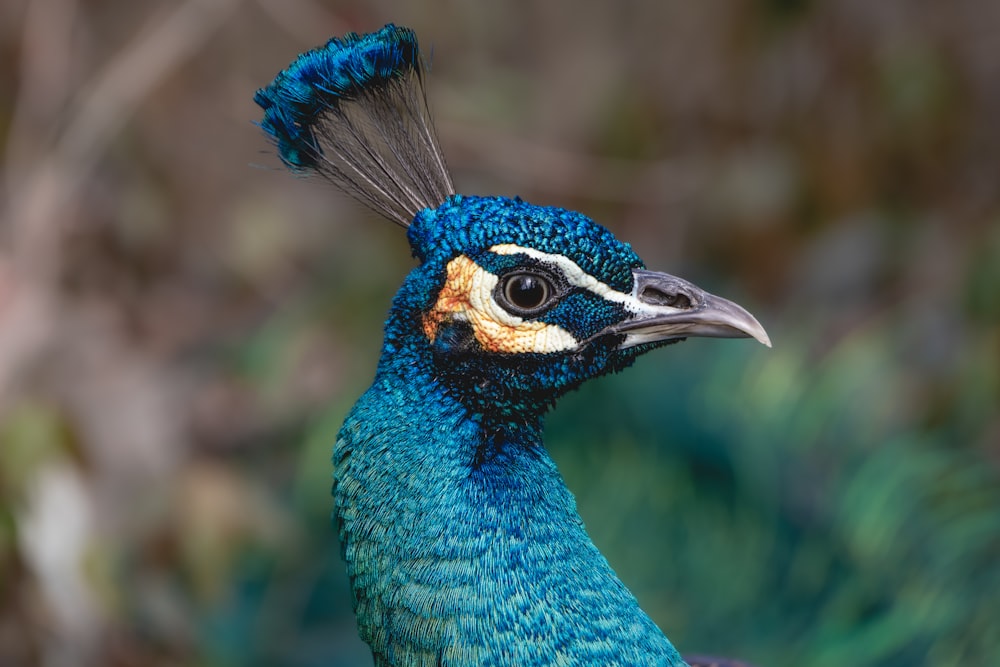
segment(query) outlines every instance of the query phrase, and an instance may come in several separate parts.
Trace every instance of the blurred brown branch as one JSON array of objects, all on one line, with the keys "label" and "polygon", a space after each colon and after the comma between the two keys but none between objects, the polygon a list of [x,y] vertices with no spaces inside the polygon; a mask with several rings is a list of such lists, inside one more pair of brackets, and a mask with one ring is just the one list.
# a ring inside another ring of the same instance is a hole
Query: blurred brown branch
[{"label": "blurred brown branch", "polygon": [[[243,0],[191,0],[174,9],[161,10],[89,80],[74,90],[68,77],[71,69],[70,31],[76,7],[75,0],[31,0],[26,13],[20,72],[20,87],[3,168],[5,245],[0,256],[0,410],[19,375],[45,348],[56,319],[54,313],[60,306],[53,285],[59,264],[60,242],[67,223],[72,219],[72,201],[110,141],[151,91],[180,64],[192,56]],[[49,142],[50,127],[31,132],[34,118],[57,118],[66,91],[75,91],[64,128]]]},{"label": "blurred brown branch", "polygon": [[256,0],[258,5],[273,23],[304,45],[309,44],[316,39],[315,31],[317,26],[322,26],[322,30],[331,36],[344,34],[352,29],[350,25],[324,6],[312,0]]},{"label": "blurred brown branch", "polygon": [[[58,290],[66,233],[74,218],[74,203],[111,142],[151,92],[184,61],[192,57],[240,4],[242,0],[196,0],[155,12],[140,31],[80,85],[72,77],[81,64],[74,61],[73,32],[78,16],[76,0],[33,0],[26,6],[19,64],[19,79],[2,168],[2,247],[0,251],[0,415],[6,412],[26,370],[49,353],[60,330],[73,325],[73,307]],[[102,630],[94,599],[81,567],[92,538],[88,524],[77,517],[93,516],[99,495],[73,466],[56,466],[63,476],[44,475],[26,481],[28,496],[19,512],[20,550],[45,599],[44,625],[51,634],[45,643],[46,664],[83,664]],[[110,358],[121,357],[111,344],[104,347]],[[66,492],[73,491],[67,509]],[[65,513],[75,507],[79,516]]]}]

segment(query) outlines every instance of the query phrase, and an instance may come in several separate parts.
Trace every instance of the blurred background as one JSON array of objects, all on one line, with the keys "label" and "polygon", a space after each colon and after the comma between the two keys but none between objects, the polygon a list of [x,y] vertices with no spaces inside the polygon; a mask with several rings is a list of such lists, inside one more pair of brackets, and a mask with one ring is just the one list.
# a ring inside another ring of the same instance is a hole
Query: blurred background
[{"label": "blurred background", "polygon": [[257,128],[252,95],[301,51],[350,30],[369,31],[391,21],[415,28],[432,63],[429,93],[445,151],[461,193],[510,195],[583,211],[632,243],[650,267],[675,273],[748,306],[770,330],[773,351],[747,341],[691,341],[654,353],[621,375],[593,382],[563,401],[547,423],[547,439],[596,541],[645,607],[681,649],[740,656],[764,667],[995,666],[1000,649],[1000,3],[983,1],[751,0],[495,3],[284,0],[5,0],[0,15],[0,666],[364,666],[371,661],[357,637],[330,514],[330,451],[341,419],[372,377],[388,300],[412,264],[403,234],[324,185],[289,177]]}]

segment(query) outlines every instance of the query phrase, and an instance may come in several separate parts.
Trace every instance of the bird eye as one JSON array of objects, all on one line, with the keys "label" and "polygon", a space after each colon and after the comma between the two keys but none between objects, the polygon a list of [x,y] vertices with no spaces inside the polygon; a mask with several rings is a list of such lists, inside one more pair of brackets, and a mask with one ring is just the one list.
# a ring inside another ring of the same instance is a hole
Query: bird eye
[{"label": "bird eye", "polygon": [[503,279],[497,294],[499,304],[514,315],[535,315],[541,313],[551,305],[555,292],[549,280],[545,277],[536,273],[517,272],[506,275]]}]

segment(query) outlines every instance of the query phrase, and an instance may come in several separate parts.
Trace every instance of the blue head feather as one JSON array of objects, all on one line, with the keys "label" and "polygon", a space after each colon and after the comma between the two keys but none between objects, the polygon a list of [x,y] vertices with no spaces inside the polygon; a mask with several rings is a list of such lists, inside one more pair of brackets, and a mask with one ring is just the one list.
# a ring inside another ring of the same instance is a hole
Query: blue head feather
[{"label": "blue head feather", "polygon": [[517,198],[495,197],[478,197],[457,195],[450,198],[440,206],[420,212],[408,230],[408,236],[414,256],[422,262],[438,266],[460,254],[474,253],[498,244],[529,246],[543,252],[568,256],[588,274],[619,290],[628,291],[632,285],[632,271],[643,266],[642,261],[629,244],[619,240],[607,229],[583,214],[556,207],[537,206]]}]

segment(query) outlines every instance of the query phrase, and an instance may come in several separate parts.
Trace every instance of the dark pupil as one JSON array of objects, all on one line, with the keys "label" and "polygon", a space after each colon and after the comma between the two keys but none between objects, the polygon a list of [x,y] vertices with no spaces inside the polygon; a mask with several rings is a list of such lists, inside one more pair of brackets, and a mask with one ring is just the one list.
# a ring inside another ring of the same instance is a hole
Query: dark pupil
[{"label": "dark pupil", "polygon": [[547,286],[535,276],[522,275],[512,278],[507,288],[507,295],[512,304],[520,308],[527,309],[532,309],[542,305],[547,297]]}]

